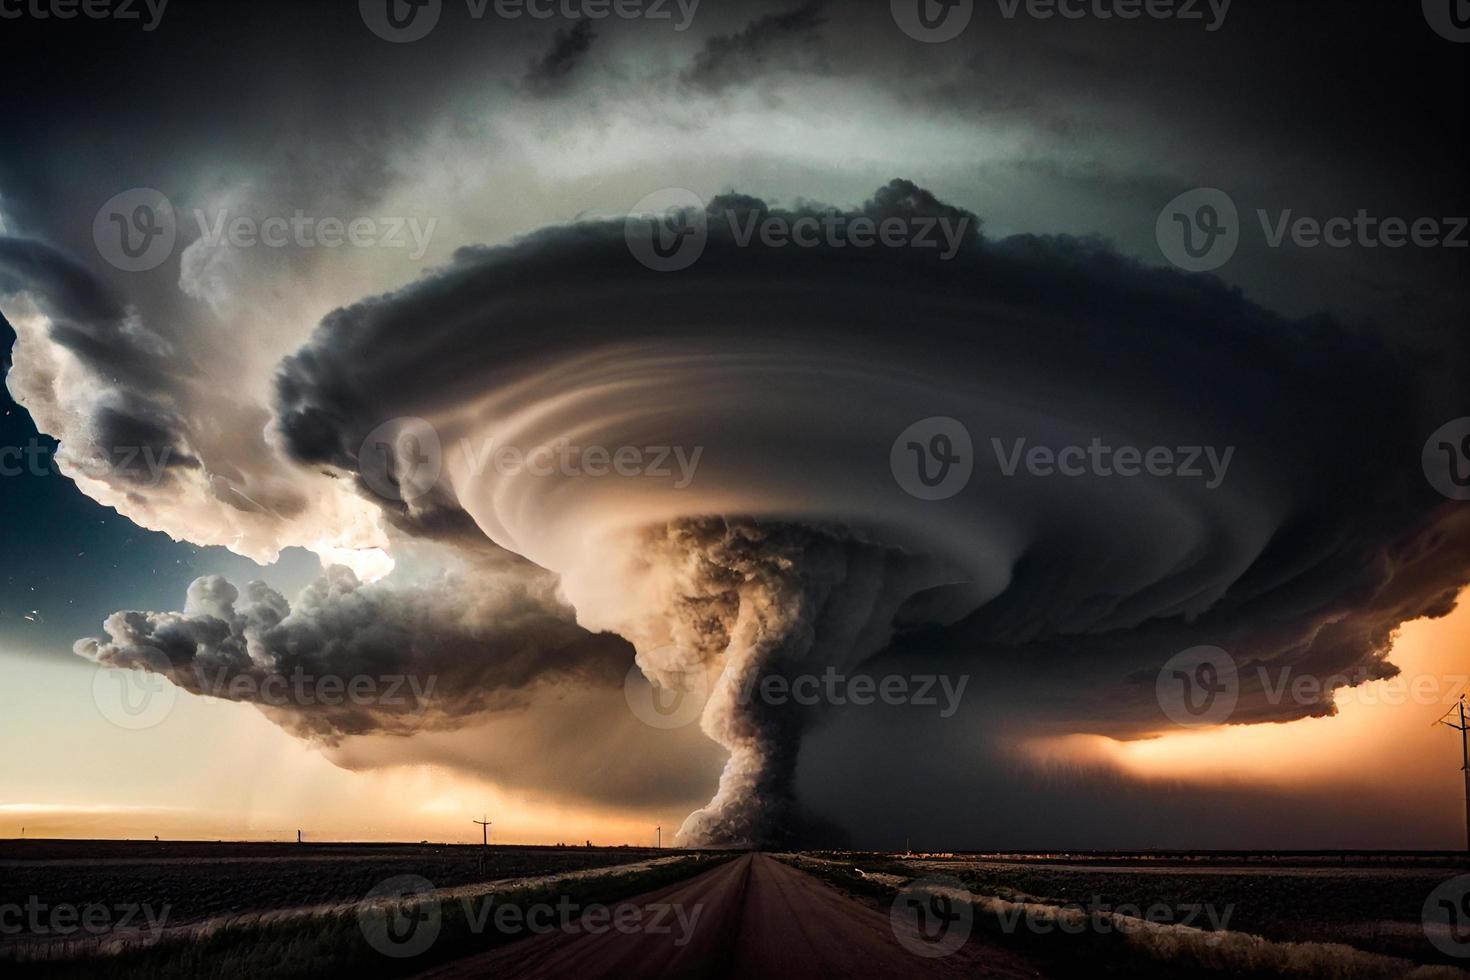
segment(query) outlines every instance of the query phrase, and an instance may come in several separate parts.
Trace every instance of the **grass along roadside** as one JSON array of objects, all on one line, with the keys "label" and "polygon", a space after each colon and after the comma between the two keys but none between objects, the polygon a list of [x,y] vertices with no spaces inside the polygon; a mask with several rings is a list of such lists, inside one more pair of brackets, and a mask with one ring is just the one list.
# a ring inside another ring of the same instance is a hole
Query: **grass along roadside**
[{"label": "grass along roadside", "polygon": [[[1033,896],[984,894],[966,880],[964,892],[928,889],[972,904],[974,933],[1027,952],[1046,965],[1047,975],[1061,978],[1110,976],[1149,978],[1189,976],[1257,978],[1317,978],[1339,980],[1386,980],[1405,977],[1414,980],[1468,980],[1470,973],[1445,965],[1421,965],[1335,943],[1274,941],[1248,933],[1150,921],[1112,911],[1048,903]],[[900,891],[925,877],[924,873],[892,858],[862,856],[861,863],[795,854],[776,856],[887,912]]]},{"label": "grass along roadside", "polygon": [[339,976],[386,978],[403,977],[519,939],[531,932],[524,921],[510,923],[495,915],[483,915],[487,898],[492,909],[499,906],[607,905],[692,877],[736,856],[732,853],[692,855],[627,867],[602,868],[561,877],[490,883],[480,888],[464,887],[408,898],[385,908],[389,921],[421,916],[434,905],[439,917],[437,937],[422,954],[401,958],[385,955],[370,943],[359,914],[367,903],[349,903],[303,915],[232,924],[211,930],[181,930],[150,946],[125,948],[112,954],[77,955],[6,963],[5,973],[12,980],[39,978],[126,980],[137,978],[224,980],[261,977],[304,978]]}]

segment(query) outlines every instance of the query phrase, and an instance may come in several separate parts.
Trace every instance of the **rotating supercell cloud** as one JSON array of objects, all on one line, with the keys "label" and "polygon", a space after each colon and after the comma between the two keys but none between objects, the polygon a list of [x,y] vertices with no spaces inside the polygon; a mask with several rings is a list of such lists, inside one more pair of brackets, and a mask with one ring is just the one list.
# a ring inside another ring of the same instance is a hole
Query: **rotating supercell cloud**
[{"label": "rotating supercell cloud", "polygon": [[[586,22],[504,45],[516,84],[479,116],[449,81],[477,77],[467,55],[421,96],[439,115],[383,93],[384,145],[313,106],[314,148],[272,158],[203,150],[188,163],[154,149],[179,230],[178,266],[137,274],[107,269],[10,197],[0,198],[0,306],[17,337],[6,382],[79,490],[143,528],[269,564],[294,547],[320,558],[321,577],[294,598],[263,582],[199,576],[171,611],[119,610],[73,650],[96,663],[154,672],[190,693],[255,703],[272,721],[350,766],[369,766],[388,738],[431,763],[444,737],[504,714],[537,719],[547,741],[594,742],[606,715],[551,708],[565,691],[619,692],[633,664],[655,688],[697,696],[710,749],[672,779],[713,794],[678,831],[684,845],[790,845],[865,833],[850,787],[829,795],[823,776],[864,753],[895,767],[924,752],[883,743],[916,730],[895,710],[841,720],[831,706],[751,695],[773,681],[835,673],[966,678],[947,738],[982,775],[1004,769],[1018,742],[1082,734],[1143,740],[1172,724],[1155,681],[1192,649],[1225,649],[1240,679],[1228,722],[1250,726],[1332,714],[1338,688],[1395,677],[1394,638],[1405,623],[1448,615],[1470,576],[1470,516],[1426,479],[1420,453],[1464,393],[1464,347],[1417,306],[1412,330],[1375,308],[1360,315],[1314,288],[1266,280],[1260,289],[1141,257],[1101,208],[1067,223],[1003,200],[1053,178],[1109,202],[1157,196],[1140,227],[1184,184],[1077,161],[1073,103],[1026,97],[1063,88],[1072,70],[1045,47],[1012,57],[1015,76],[960,58],[932,86],[915,83],[902,55],[874,61],[860,96],[893,125],[850,167],[792,135],[811,119],[836,142],[845,132],[790,77],[848,78],[875,49],[874,23],[814,4],[729,19],[675,64],[647,68],[671,115],[642,136],[625,101],[641,34]],[[210,243],[213,214],[295,215],[433,215],[373,226],[411,246],[358,264],[330,251]],[[270,681],[302,672],[433,678],[405,699],[335,706],[269,697]],[[684,191],[689,170],[658,162],[660,141],[680,134],[765,160]],[[925,127],[902,107],[959,105],[959,86],[985,82],[983,114]],[[1164,111],[1140,79],[1121,71],[1097,111]],[[491,178],[531,159],[542,182],[573,187],[564,207],[535,182],[504,188]],[[550,776],[520,772],[513,745],[488,766],[505,783],[545,784]],[[1266,674],[1317,679],[1312,698],[1274,697]],[[1102,159],[1148,149],[1142,124],[1118,132]],[[586,793],[614,801],[645,790],[591,778]],[[229,144],[245,148],[266,125],[248,108]],[[613,192],[598,191],[586,148],[604,150]],[[956,157],[988,152],[983,179],[967,183]],[[584,145],[565,145],[579,111],[598,119]],[[328,179],[313,153],[337,154],[348,179]],[[740,120],[763,104],[774,122],[753,136]],[[943,768],[914,758],[943,803]],[[478,159],[481,138],[510,162]]]}]

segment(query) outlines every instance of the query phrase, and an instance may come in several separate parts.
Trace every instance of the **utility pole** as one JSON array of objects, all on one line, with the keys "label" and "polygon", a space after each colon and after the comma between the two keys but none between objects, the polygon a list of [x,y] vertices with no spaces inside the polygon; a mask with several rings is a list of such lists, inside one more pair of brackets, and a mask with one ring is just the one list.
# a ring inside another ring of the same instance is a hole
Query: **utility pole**
[{"label": "utility pole", "polygon": [[[1466,804],[1466,819],[1467,851],[1470,851],[1470,727],[1466,720],[1466,695],[1462,694],[1456,706],[1437,722],[1459,731],[1462,737],[1462,771],[1464,775]],[[1458,712],[1458,724],[1448,718]]]},{"label": "utility pole", "polygon": [[480,820],[471,822],[482,825],[482,849],[480,861],[480,871],[484,873],[488,851],[488,828],[492,822],[485,820]]},{"label": "utility pole", "polygon": [[661,850],[661,824],[656,827],[657,839],[656,848]]}]

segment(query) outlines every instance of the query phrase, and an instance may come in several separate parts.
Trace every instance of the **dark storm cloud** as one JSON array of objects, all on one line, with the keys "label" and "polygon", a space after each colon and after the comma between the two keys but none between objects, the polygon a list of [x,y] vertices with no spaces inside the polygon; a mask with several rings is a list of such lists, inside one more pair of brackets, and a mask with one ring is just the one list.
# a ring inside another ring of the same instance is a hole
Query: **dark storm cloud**
[{"label": "dark storm cloud", "polygon": [[562,89],[590,49],[597,35],[593,32],[591,20],[580,20],[571,29],[559,29],[556,33],[549,51],[531,62],[524,81],[532,91],[538,94],[548,94]]},{"label": "dark storm cloud", "polygon": [[186,426],[171,395],[179,391],[188,366],[173,359],[170,345],[139,322],[88,269],[65,254],[37,241],[0,236],[0,299],[13,300],[23,291],[50,321],[49,337],[94,371],[95,382],[84,404],[55,405],[54,377],[14,376],[11,389],[36,412],[47,415],[63,410],[80,436],[69,448],[71,459],[85,464],[87,473],[127,488],[158,479],[173,468],[199,465],[187,449]]},{"label": "dark storm cloud", "polygon": [[[1017,764],[1014,744],[995,721],[973,724],[919,710],[891,713],[879,727],[864,717],[866,711],[849,707],[830,712],[824,725],[806,734],[797,789],[807,807],[855,829],[853,845],[864,848],[931,850],[1178,849],[1192,852],[1207,848],[1256,850],[1264,846],[1315,851],[1383,848],[1385,841],[1422,840],[1428,848],[1459,839],[1462,815],[1452,806],[1427,806],[1422,797],[1367,791],[1357,778],[1338,786],[1301,785],[1297,779],[1280,783],[1195,781],[1231,764],[1215,751],[1200,747],[1191,778],[1141,778],[1098,761],[1060,759],[1055,765]],[[987,699],[969,691],[963,713],[975,716],[992,708],[1004,711],[1015,692],[1003,688]],[[1281,773],[1312,775],[1300,759],[1284,753],[1276,760]],[[1440,783],[1441,803],[1455,787]],[[1427,823],[1439,833],[1405,837],[1422,833]]]},{"label": "dark storm cloud", "polygon": [[[454,265],[398,292],[334,312],[279,374],[280,418],[287,445],[303,461],[351,470],[363,434],[392,415],[447,418],[486,395],[540,377],[531,404],[582,403],[608,444],[647,415],[689,444],[706,445],[715,472],[696,488],[702,493],[768,493],[776,500],[755,524],[781,536],[797,513],[920,558],[927,551],[969,572],[939,574],[892,611],[898,630],[884,658],[981,675],[1029,707],[1008,717],[1016,732],[1142,734],[1168,725],[1154,688],[1160,669],[1175,653],[1204,643],[1225,647],[1247,673],[1258,664],[1329,682],[1317,701],[1273,700],[1247,682],[1233,722],[1279,721],[1333,712],[1331,685],[1394,676],[1388,653],[1400,623],[1448,613],[1470,567],[1470,528],[1425,482],[1417,457],[1426,433],[1438,426],[1416,373],[1418,360],[1369,327],[1277,316],[1216,279],[1145,267],[1096,240],[1026,236],[987,242],[970,222],[951,262],[920,249],[741,245],[739,229],[757,219],[971,219],[913,184],[896,180],[856,212],[775,208],[751,196],[711,201],[706,250],[687,270],[652,273],[631,257],[622,222],[590,222],[544,230],[512,246],[461,250]],[[1131,444],[1233,447],[1234,467],[1218,492],[1161,479],[1004,480],[990,471],[953,502],[911,510],[887,481],[887,444],[906,423],[945,408],[972,429],[978,466],[997,442],[1103,438]],[[823,581],[827,547],[809,536],[772,557],[797,577],[788,588],[759,572],[765,589],[740,595],[738,608],[802,609],[803,582]],[[513,493],[465,482],[455,487],[482,527],[508,524],[510,536],[534,545]],[[758,744],[754,769],[788,786],[799,732],[745,714],[736,727],[775,734]],[[647,351],[662,367],[644,379],[615,367],[580,378],[556,366],[609,346]],[[717,838],[754,811],[754,840],[791,799],[753,776],[752,812],[712,804]],[[755,361],[751,382],[766,385],[758,404],[738,394],[711,352],[728,350]],[[693,561],[710,562],[724,547],[681,535]],[[537,525],[562,525],[558,503],[547,503]],[[830,375],[833,351],[855,384]],[[681,609],[704,589],[692,583],[673,606]],[[699,516],[699,493],[678,502]],[[804,361],[816,351],[830,352],[820,368]],[[605,404],[598,390],[623,385]],[[657,397],[641,410],[644,385]]]},{"label": "dark storm cloud", "polygon": [[[289,448],[302,462],[334,464],[352,472],[362,439],[379,423],[395,417],[425,414],[476,394],[528,367],[626,333],[628,322],[641,323],[636,332],[652,336],[683,336],[686,310],[704,291],[721,298],[730,314],[743,322],[751,312],[738,298],[749,280],[783,268],[811,278],[829,291],[791,299],[793,318],[804,308],[830,308],[842,290],[869,273],[903,296],[907,279],[956,288],[960,266],[940,262],[938,249],[764,249],[739,246],[731,226],[774,216],[788,222],[856,214],[819,207],[777,209],[754,197],[730,195],[712,200],[709,246],[694,267],[677,276],[665,276],[640,266],[627,249],[624,222],[590,222],[541,230],[513,246],[461,248],[452,266],[388,296],[369,299],[329,314],[302,349],[282,362],[277,381],[278,411]],[[979,219],[903,179],[880,189],[860,213],[875,220],[899,217],[933,223],[934,242],[940,242],[937,221],[949,221],[966,256],[980,258]],[[718,340],[722,326],[714,313],[699,316],[698,333]],[[488,317],[514,328],[503,333],[481,330]],[[821,333],[832,329],[827,315],[814,319],[809,329]],[[608,303],[586,302],[599,295]]]},{"label": "dark storm cloud", "polygon": [[82,264],[38,241],[0,235],[0,295],[11,296],[23,289],[34,289],[42,298],[49,313],[60,322],[78,325],[96,331],[107,329],[118,330],[125,315],[124,308],[105,286]]},{"label": "dark storm cloud", "polygon": [[472,569],[420,587],[364,585],[346,568],[332,567],[292,604],[261,581],[238,588],[218,575],[195,580],[182,612],[117,611],[104,623],[107,641],[79,640],[76,652],[103,665],[157,672],[189,692],[255,704],[284,727],[301,737],[336,745],[346,736],[378,732],[402,734],[463,726],[470,717],[522,706],[538,684],[560,682],[610,688],[624,677],[632,652],[618,637],[592,635],[574,624],[570,610],[556,600],[551,577],[502,555],[498,563],[483,562]]},{"label": "dark storm cloud", "polygon": [[765,15],[753,21],[738,33],[711,37],[682,75],[683,82],[708,90],[718,90],[749,81],[775,68],[813,69],[818,29],[827,23],[824,0],[812,0],[786,12]]}]

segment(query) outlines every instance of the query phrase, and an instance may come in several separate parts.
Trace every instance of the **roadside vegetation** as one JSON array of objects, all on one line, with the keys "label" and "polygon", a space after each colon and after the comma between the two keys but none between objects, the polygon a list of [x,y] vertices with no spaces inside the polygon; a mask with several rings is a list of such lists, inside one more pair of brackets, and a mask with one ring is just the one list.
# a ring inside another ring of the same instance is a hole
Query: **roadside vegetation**
[{"label": "roadside vegetation", "polygon": [[[1392,932],[1409,957],[1384,955],[1333,939],[1350,933],[1345,924],[1364,902],[1384,909],[1385,894],[1353,895],[1352,881],[1339,876],[1311,876],[1304,891],[1292,888],[1300,881],[1258,876],[1167,874],[1109,874],[1029,868],[1024,865],[1003,869],[969,866],[963,861],[907,861],[887,855],[835,855],[783,855],[783,859],[887,913],[901,890],[920,879],[940,875],[959,881],[972,898],[973,936],[1021,950],[1044,964],[1048,976],[1062,978],[1111,976],[1147,979],[1187,976],[1247,978],[1317,978],[1321,980],[1470,980],[1470,974],[1449,962],[1424,940],[1415,906],[1413,922],[1394,929],[1380,927],[1380,939]],[[1248,923],[1307,921],[1334,897],[1347,906],[1336,918],[1337,925],[1313,939],[1290,941],[1245,932],[1233,918],[1225,929],[1211,929],[1208,915],[1191,922],[1152,922],[1116,913],[1120,906],[1161,906],[1176,910],[1212,903],[1219,910],[1230,904],[1260,903]],[[1421,904],[1429,889],[1410,885]]]},{"label": "roadside vegetation", "polygon": [[[495,905],[607,905],[664,887],[707,870],[736,856],[732,853],[688,854],[657,865],[521,887],[510,884],[475,895],[472,901],[436,899],[441,917],[437,938],[427,950],[413,957],[395,958],[383,954],[370,943],[356,909],[218,929],[205,935],[171,935],[154,945],[111,954],[5,963],[5,974],[11,980],[145,980],[257,980],[260,976],[306,979],[343,976],[390,979],[411,975],[518,940],[529,934],[523,922],[509,929],[494,916],[472,918],[488,896]],[[408,898],[400,907],[412,912],[424,904]]]}]

